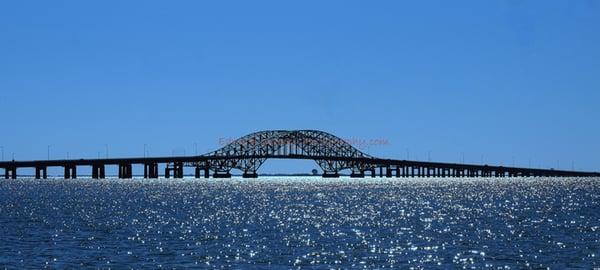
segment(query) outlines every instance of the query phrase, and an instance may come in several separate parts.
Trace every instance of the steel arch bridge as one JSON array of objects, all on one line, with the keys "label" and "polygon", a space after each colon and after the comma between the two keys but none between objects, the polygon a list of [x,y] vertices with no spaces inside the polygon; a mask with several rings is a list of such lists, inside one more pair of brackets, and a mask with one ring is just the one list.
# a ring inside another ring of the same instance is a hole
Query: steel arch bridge
[{"label": "steel arch bridge", "polygon": [[92,178],[101,179],[106,177],[105,166],[118,166],[118,178],[133,178],[133,165],[143,165],[145,178],[160,178],[159,165],[164,164],[164,177],[183,178],[185,166],[195,168],[195,177],[200,178],[203,172],[205,178],[210,177],[211,170],[215,178],[231,178],[231,171],[235,169],[243,172],[243,177],[258,177],[257,171],[267,159],[298,159],[313,160],[323,169],[323,177],[338,177],[341,170],[351,170],[351,177],[364,177],[367,172],[374,178],[378,169],[380,177],[547,177],[600,177],[600,173],[549,169],[510,167],[499,166],[401,160],[377,158],[363,153],[343,140],[331,134],[315,130],[270,130],[252,133],[235,140],[220,149],[203,155],[192,156],[141,157],[123,158],[48,160],[16,161],[0,161],[0,169],[4,171],[4,179],[16,179],[18,175],[17,170],[25,168],[34,168],[36,179],[47,178],[48,167],[64,167],[64,178],[77,178],[77,167],[88,166],[92,168]]},{"label": "steel arch bridge", "polygon": [[323,171],[325,176],[337,176],[339,171],[346,169],[352,170],[353,174],[360,174],[366,170],[373,170],[377,165],[367,161],[375,159],[360,151],[345,141],[329,133],[316,130],[297,130],[293,131],[283,130],[267,130],[249,134],[233,141],[220,149],[203,155],[208,159],[197,162],[187,163],[186,165],[214,170],[217,175],[229,176],[232,169],[237,169],[243,172],[245,177],[256,177],[258,169],[269,158],[286,159],[313,159]]}]

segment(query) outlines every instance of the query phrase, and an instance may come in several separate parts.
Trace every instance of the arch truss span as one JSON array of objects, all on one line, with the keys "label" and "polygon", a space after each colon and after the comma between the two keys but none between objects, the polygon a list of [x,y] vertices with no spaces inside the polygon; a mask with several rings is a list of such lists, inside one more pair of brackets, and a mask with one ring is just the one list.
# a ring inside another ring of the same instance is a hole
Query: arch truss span
[{"label": "arch truss span", "polygon": [[326,132],[314,130],[298,130],[294,131],[280,130],[270,130],[252,133],[237,139],[217,150],[203,155],[206,159],[189,165],[212,170],[217,174],[229,175],[231,169],[238,169],[248,176],[256,176],[259,168],[268,158],[297,159],[310,159],[315,161],[324,172],[325,176],[337,176],[339,171],[349,168],[354,173],[361,173],[367,170],[371,170],[376,166],[367,161],[372,157],[360,151],[342,139]]}]

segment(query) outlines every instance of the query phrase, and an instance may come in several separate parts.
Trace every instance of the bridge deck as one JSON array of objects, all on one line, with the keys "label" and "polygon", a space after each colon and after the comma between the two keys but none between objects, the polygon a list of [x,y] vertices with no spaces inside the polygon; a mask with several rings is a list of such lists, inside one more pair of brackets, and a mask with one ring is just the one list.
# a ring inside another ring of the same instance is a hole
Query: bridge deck
[{"label": "bridge deck", "polygon": [[272,159],[299,159],[324,160],[353,162],[369,164],[380,169],[385,169],[388,176],[390,170],[397,175],[414,176],[417,169],[417,175],[424,176],[429,174],[435,176],[457,176],[451,171],[458,171],[460,176],[471,176],[473,171],[478,176],[487,176],[484,172],[495,172],[518,176],[563,176],[586,177],[600,177],[600,172],[588,172],[530,168],[467,164],[434,162],[430,162],[362,157],[336,157],[312,155],[314,156],[286,154],[287,155],[242,155],[220,156],[184,156],[162,157],[141,157],[98,159],[74,159],[52,160],[10,161],[0,162],[0,169],[7,171],[22,168],[40,168],[55,167],[73,168],[77,166],[92,166],[121,165],[131,166],[133,164],[175,164],[184,163],[188,165],[210,161],[265,158]]}]

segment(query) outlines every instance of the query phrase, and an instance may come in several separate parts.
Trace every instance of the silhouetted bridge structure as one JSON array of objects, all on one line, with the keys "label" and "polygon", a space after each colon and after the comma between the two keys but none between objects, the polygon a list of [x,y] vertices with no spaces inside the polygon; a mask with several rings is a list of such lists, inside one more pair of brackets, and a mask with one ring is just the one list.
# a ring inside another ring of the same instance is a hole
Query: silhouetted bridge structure
[{"label": "silhouetted bridge structure", "polygon": [[47,178],[48,167],[64,167],[64,178],[77,178],[77,167],[88,166],[92,168],[92,178],[99,179],[106,177],[105,166],[118,166],[118,178],[133,178],[133,165],[143,165],[145,178],[159,178],[159,164],[164,164],[164,177],[184,178],[184,167],[194,167],[196,178],[209,178],[211,173],[214,178],[229,178],[233,169],[240,170],[246,178],[258,177],[258,169],[268,159],[293,159],[314,160],[323,171],[323,177],[339,177],[340,171],[349,170],[352,177],[378,176],[385,177],[599,177],[600,173],[511,167],[402,160],[376,158],[363,153],[343,140],[329,133],[313,130],[300,130],[296,131],[274,130],[253,133],[240,138],[213,152],[198,156],[89,159],[18,161],[0,162],[0,168],[4,170],[5,179],[17,179],[17,170],[23,168],[34,168],[36,179]]}]

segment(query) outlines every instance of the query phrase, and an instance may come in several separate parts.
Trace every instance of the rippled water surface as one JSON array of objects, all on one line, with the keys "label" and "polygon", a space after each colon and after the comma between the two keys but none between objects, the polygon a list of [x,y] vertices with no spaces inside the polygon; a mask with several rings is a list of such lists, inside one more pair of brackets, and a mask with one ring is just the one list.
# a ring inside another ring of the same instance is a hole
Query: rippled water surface
[{"label": "rippled water surface", "polygon": [[346,178],[324,180],[320,178],[280,177],[265,177],[257,179],[190,180],[0,180],[0,267],[5,268],[79,268],[83,267],[106,268],[180,268],[191,267],[224,268],[335,268],[494,268],[580,267],[585,268],[600,267],[600,179],[454,179],[450,180],[430,179],[357,180]]}]

